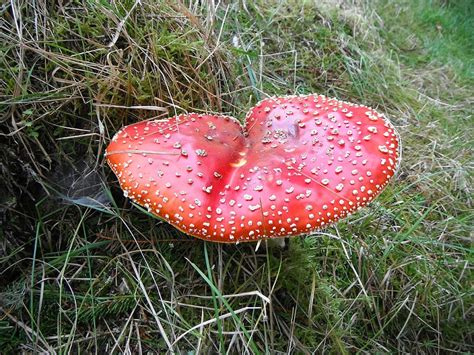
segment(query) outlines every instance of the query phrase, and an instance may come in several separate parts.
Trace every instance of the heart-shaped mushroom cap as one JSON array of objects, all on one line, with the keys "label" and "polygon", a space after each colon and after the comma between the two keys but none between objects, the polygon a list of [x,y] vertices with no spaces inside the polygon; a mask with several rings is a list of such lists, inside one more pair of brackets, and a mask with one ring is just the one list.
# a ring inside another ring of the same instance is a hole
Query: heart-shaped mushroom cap
[{"label": "heart-shaped mushroom cap", "polygon": [[394,174],[399,160],[399,146],[398,137],[392,125],[380,114],[368,107],[315,95],[264,99],[247,114],[244,128],[232,117],[191,113],[160,121],[145,121],[127,126],[116,134],[106,151],[107,161],[117,176],[125,195],[189,235],[208,240],[220,242],[250,241],[259,239],[304,234],[336,221],[371,201],[382,189]]}]

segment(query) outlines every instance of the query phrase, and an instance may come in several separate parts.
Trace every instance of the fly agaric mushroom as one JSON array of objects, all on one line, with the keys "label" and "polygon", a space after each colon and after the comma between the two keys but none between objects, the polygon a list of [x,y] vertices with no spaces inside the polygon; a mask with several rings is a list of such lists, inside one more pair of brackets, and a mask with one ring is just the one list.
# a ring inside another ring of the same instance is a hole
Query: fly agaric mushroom
[{"label": "fly agaric mushroom", "polygon": [[192,113],[161,121],[144,121],[122,128],[114,137],[106,151],[106,160],[118,178],[125,195],[185,233],[203,239],[218,242],[254,241],[265,238],[284,237],[309,233],[340,219],[369,203],[385,186],[394,174],[399,162],[399,140],[394,128],[383,115],[368,107],[318,95],[308,95],[265,99],[257,104],[247,115],[244,127],[232,117]]}]

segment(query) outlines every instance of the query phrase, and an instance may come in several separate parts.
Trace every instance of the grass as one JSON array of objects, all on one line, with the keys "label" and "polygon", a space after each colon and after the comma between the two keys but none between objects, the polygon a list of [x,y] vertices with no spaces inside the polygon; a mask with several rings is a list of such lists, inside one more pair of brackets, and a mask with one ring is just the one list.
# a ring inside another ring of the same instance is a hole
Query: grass
[{"label": "grass", "polygon": [[[473,120],[472,115],[474,46],[472,1],[353,1],[331,2],[268,1],[220,3],[126,1],[12,2],[0,6],[0,227],[0,343],[2,352],[83,352],[296,353],[403,352],[418,353],[473,352],[472,323]],[[260,99],[267,95],[317,92],[370,105],[388,114],[400,132],[403,145],[403,160],[398,176],[371,206],[323,231],[292,240],[286,250],[265,241],[257,251],[256,244],[216,245],[193,239],[141,211],[121,196],[115,177],[104,164],[103,151],[109,139],[123,125],[152,117],[162,118],[186,111],[224,112],[240,118]]]}]

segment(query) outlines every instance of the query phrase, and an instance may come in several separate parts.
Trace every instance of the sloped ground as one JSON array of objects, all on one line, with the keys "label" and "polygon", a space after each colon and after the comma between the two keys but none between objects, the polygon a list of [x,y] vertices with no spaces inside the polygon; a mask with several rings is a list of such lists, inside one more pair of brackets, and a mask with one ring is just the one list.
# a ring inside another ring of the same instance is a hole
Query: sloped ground
[{"label": "sloped ground", "polygon": [[[370,1],[354,4],[350,1],[303,2],[281,1],[244,1],[235,3],[140,1],[10,2],[0,6],[0,159],[0,343],[2,352],[33,351],[98,351],[255,352],[423,352],[474,351],[469,327],[472,320],[472,239],[473,59],[473,7],[470,1]],[[398,176],[372,205],[335,226],[306,237],[293,239],[285,250],[271,243],[217,246],[190,238],[140,211],[121,195],[115,177],[104,164],[103,152],[109,138],[123,125],[150,117],[163,118],[187,111],[224,112],[240,118],[261,98],[272,95],[316,92],[370,105],[387,114],[400,131],[403,144],[403,161]]]}]

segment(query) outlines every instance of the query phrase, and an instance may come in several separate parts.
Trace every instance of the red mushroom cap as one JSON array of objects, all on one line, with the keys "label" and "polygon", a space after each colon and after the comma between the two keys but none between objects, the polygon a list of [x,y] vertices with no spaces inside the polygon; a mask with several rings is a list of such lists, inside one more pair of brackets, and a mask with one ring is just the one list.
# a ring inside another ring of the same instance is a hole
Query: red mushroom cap
[{"label": "red mushroom cap", "polygon": [[370,202],[383,188],[394,174],[399,162],[399,140],[394,128],[383,115],[366,106],[345,102],[319,95],[309,95],[264,99],[247,114],[244,128],[232,117],[191,113],[162,121],[146,121],[130,125],[120,130],[107,148],[106,155],[108,163],[117,176],[126,196],[189,235],[217,242],[251,241],[266,238],[292,236],[311,232],[336,221]]}]

